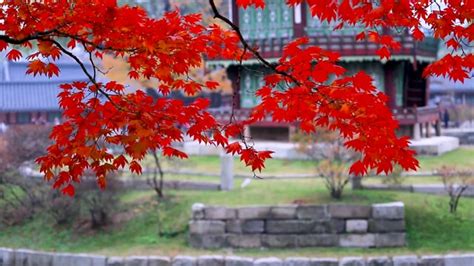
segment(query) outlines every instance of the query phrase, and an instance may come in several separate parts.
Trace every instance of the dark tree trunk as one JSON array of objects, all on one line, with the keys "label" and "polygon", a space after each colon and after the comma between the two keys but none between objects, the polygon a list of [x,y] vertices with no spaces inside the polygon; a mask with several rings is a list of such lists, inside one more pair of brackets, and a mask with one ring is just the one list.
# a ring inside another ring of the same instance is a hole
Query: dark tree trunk
[{"label": "dark tree trunk", "polygon": [[331,192],[331,197],[335,199],[341,199],[343,190],[341,189],[332,189]]},{"label": "dark tree trunk", "polygon": [[[153,188],[156,193],[158,198],[163,198],[164,196],[163,190],[164,184],[164,173],[161,166],[158,155],[157,155],[156,151],[152,151],[151,153],[154,159],[155,165],[155,167],[153,171],[153,175],[152,180],[148,180],[148,184]],[[158,174],[159,176],[159,181],[158,178]]]}]

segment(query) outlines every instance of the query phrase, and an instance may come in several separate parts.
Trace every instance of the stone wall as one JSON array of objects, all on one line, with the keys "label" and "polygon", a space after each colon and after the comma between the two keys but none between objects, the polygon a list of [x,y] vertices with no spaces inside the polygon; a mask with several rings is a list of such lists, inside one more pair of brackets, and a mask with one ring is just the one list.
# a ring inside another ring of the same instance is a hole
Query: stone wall
[{"label": "stone wall", "polygon": [[189,242],[191,246],[198,248],[221,248],[225,247],[240,248],[258,248],[262,247],[273,248],[318,247],[360,247],[364,248],[377,247],[397,247],[404,246],[406,242],[405,237],[404,205],[401,201],[393,203],[365,205],[297,205],[275,206],[263,206],[232,208],[217,206],[207,206],[197,203],[192,206],[192,219],[189,223]]},{"label": "stone wall", "polygon": [[421,256],[399,256],[389,257],[385,256],[377,257],[354,257],[332,258],[312,258],[296,257],[283,259],[277,258],[256,258],[229,256],[201,256],[197,257],[185,256],[166,257],[162,256],[141,256],[119,257],[108,257],[96,255],[80,254],[56,253],[41,252],[22,249],[15,250],[11,249],[0,248],[0,266],[470,266],[474,265],[474,254],[462,254],[438,256],[439,255]]},{"label": "stone wall", "polygon": [[[381,184],[373,184],[371,185],[363,185],[362,189],[372,190],[393,191],[399,191],[415,193],[433,194],[438,195],[449,195],[445,188],[443,184],[430,184],[408,185],[399,185],[397,186]],[[464,197],[474,197],[474,185],[469,185],[462,195]],[[455,185],[454,187],[456,188],[459,186]]]},{"label": "stone wall", "polygon": [[[205,191],[216,191],[220,190],[220,184],[216,183],[209,182],[193,181],[181,181],[165,180],[163,184],[165,189],[180,190]],[[118,180],[119,187],[123,189],[144,190],[149,190],[153,188],[149,185],[147,180],[139,179],[128,179],[124,180]]]}]

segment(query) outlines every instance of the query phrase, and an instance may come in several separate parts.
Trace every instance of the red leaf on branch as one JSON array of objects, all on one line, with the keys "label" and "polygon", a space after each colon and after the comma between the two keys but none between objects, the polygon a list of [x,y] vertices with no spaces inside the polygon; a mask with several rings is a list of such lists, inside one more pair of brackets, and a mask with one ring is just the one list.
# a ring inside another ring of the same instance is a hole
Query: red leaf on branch
[{"label": "red leaf on branch", "polygon": [[135,173],[139,175],[142,173],[142,169],[141,165],[136,161],[134,160],[130,162],[129,167],[131,172],[134,173]]},{"label": "red leaf on branch", "polygon": [[163,148],[163,155],[170,157],[177,157],[183,159],[188,158],[188,156],[184,153],[178,150],[168,146]]},{"label": "red leaf on branch", "polygon": [[52,63],[48,63],[45,68],[45,72],[48,77],[57,76],[59,76],[59,73],[60,71],[56,64]]},{"label": "red leaf on branch", "polygon": [[232,155],[236,154],[240,154],[242,150],[242,148],[239,142],[234,142],[226,146],[226,152],[232,154]]},{"label": "red leaf on branch", "polygon": [[366,37],[365,32],[361,32],[357,34],[355,38],[357,39],[355,40],[364,40]]},{"label": "red leaf on branch", "polygon": [[384,46],[384,47],[381,48],[376,51],[377,55],[379,55],[380,59],[390,59],[391,54],[388,48]]},{"label": "red leaf on branch", "polygon": [[413,30],[413,31],[412,35],[415,40],[420,41],[424,39],[425,37],[424,33],[417,27],[416,26]]},{"label": "red leaf on branch", "polygon": [[30,62],[28,65],[26,73],[29,74],[33,74],[33,76],[37,76],[35,75],[40,74],[46,73],[46,64],[40,60],[37,59]]},{"label": "red leaf on branch", "polygon": [[73,185],[69,184],[61,190],[62,194],[65,195],[70,196],[68,197],[73,197],[75,194],[75,189]]},{"label": "red leaf on branch", "polygon": [[353,163],[349,170],[351,174],[354,174],[356,176],[362,176],[366,174],[367,173],[367,169],[365,165],[360,161],[355,161],[357,162]]},{"label": "red leaf on branch", "polygon": [[250,6],[254,6],[257,8],[265,8],[265,1],[263,0],[236,0],[238,6],[243,8],[245,9]]},{"label": "red leaf on branch", "polygon": [[1,52],[7,48],[8,47],[8,43],[4,41],[0,40],[0,52]]},{"label": "red leaf on branch", "polygon": [[205,85],[208,89],[213,90],[217,89],[220,84],[218,83],[220,82],[211,81],[207,81],[205,84]]},{"label": "red leaf on branch", "polygon": [[8,60],[12,61],[16,61],[20,59],[22,57],[22,53],[19,51],[15,49],[12,49],[7,53],[6,58],[7,56]]},{"label": "red leaf on branch", "polygon": [[139,75],[138,72],[134,71],[130,71],[128,74],[128,75],[130,78],[131,79],[135,79],[135,80],[139,79]]}]

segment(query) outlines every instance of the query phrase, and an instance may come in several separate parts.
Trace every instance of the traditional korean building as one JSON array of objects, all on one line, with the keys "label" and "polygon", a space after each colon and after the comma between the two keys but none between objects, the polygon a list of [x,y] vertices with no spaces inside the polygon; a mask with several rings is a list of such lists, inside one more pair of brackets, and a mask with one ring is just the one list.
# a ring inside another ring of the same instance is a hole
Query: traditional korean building
[{"label": "traditional korean building", "polygon": [[[65,83],[69,83],[73,81],[85,81],[86,77],[77,63],[67,59],[61,59],[56,63],[60,70],[59,77],[34,76],[26,74],[28,62],[24,61],[16,62],[11,62],[4,59],[0,62],[0,125],[13,125],[58,123],[61,119],[61,111],[59,105],[59,101],[57,96],[59,92],[59,85]],[[91,70],[91,64],[84,63],[87,68]],[[4,54],[0,54],[0,58],[4,58]]]},{"label": "traditional korean building", "polygon": [[[356,27],[346,27],[337,31],[332,30],[336,24],[324,22],[312,17],[306,5],[298,5],[293,8],[287,6],[284,0],[266,0],[267,5],[264,10],[251,8],[245,10],[237,7],[236,0],[231,0],[229,4],[228,17],[240,27],[245,38],[252,44],[260,47],[260,51],[264,58],[271,62],[277,62],[282,53],[283,48],[290,40],[305,36],[309,37],[310,43],[340,53],[342,57],[341,63],[351,73],[363,70],[373,77],[376,87],[387,94],[390,98],[388,104],[399,121],[401,126],[399,133],[416,137],[429,135],[433,124],[438,123],[440,113],[436,107],[428,107],[429,88],[427,82],[422,76],[422,72],[428,64],[436,59],[437,53],[437,42],[429,37],[420,43],[415,42],[408,32],[394,33],[395,39],[401,43],[401,50],[393,52],[390,61],[381,61],[376,53],[379,46],[368,41],[355,41],[355,35],[364,29]],[[220,60],[214,60],[207,63],[208,68],[225,67],[233,85],[235,111],[237,117],[244,118],[249,114],[250,108],[259,103],[260,99],[255,96],[255,92],[263,83],[263,75],[269,71],[255,60],[247,60],[241,68],[237,62]],[[292,130],[292,125],[277,123],[270,121],[263,121],[249,128],[250,134],[254,139],[289,140]],[[227,121],[231,111],[224,107],[214,111],[220,120]]]},{"label": "traditional korean building", "polygon": [[474,72],[471,72],[470,78],[465,80],[464,82],[454,81],[444,77],[432,77],[429,79],[430,87],[430,99],[432,104],[437,104],[441,102],[449,102],[455,105],[474,105]]}]

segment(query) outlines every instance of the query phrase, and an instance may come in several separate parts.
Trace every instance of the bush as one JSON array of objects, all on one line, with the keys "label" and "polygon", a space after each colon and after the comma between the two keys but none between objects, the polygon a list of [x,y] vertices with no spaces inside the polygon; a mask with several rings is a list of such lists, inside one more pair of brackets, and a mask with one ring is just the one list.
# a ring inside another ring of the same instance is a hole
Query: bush
[{"label": "bush", "polygon": [[55,190],[49,189],[48,197],[45,201],[45,208],[46,214],[50,215],[54,220],[56,225],[62,225],[71,224],[79,218],[80,214],[80,201],[74,198],[69,197],[62,195],[59,191]]},{"label": "bush", "polygon": [[470,170],[460,170],[453,167],[443,166],[438,170],[438,173],[441,177],[445,190],[448,194],[450,198],[449,203],[450,213],[456,213],[459,202],[465,191],[470,185],[474,185],[474,173]]},{"label": "bush", "polygon": [[1,222],[6,225],[19,225],[31,219],[38,213],[43,213],[53,218],[56,225],[62,225],[71,223],[79,217],[80,204],[76,199],[64,196],[57,191],[52,189],[49,184],[45,183],[41,178],[19,176],[4,176],[1,178],[0,193],[0,205],[2,208],[0,215]]},{"label": "bush", "polygon": [[403,171],[403,170],[400,166],[396,165],[393,170],[393,172],[389,174],[382,179],[382,183],[386,185],[393,186],[401,186],[403,183],[405,179],[402,175]]},{"label": "bush", "polygon": [[344,188],[349,181],[349,176],[347,166],[342,163],[338,162],[333,162],[329,160],[324,160],[319,163],[318,169],[320,174],[324,179],[326,187],[330,192],[331,197],[337,199],[341,199]]},{"label": "bush", "polygon": [[0,148],[0,190],[0,221],[6,225],[17,225],[27,221],[39,213],[44,213],[52,217],[56,225],[69,224],[79,219],[83,210],[88,217],[92,228],[99,228],[110,224],[113,212],[117,209],[118,203],[117,193],[119,189],[115,175],[108,178],[109,184],[105,191],[98,190],[95,178],[86,178],[78,186],[78,195],[74,198],[68,197],[51,188],[50,184],[44,182],[42,178],[23,175],[20,169],[33,164],[33,160],[44,153],[50,142],[48,137],[52,128],[45,126],[30,126],[18,127],[10,129],[3,136]]},{"label": "bush", "polygon": [[18,225],[32,218],[43,206],[45,196],[47,192],[47,186],[43,185],[41,180],[37,180],[9,172],[4,174],[0,177],[0,206],[2,210],[0,213],[0,218],[2,223],[8,225]]},{"label": "bush", "polygon": [[32,165],[34,159],[43,154],[50,142],[48,137],[52,128],[45,126],[32,126],[31,125],[12,128],[2,135],[2,145],[0,145],[0,206],[2,210],[0,216],[2,223],[9,225],[15,225],[32,218],[37,211],[43,207],[44,200],[47,190],[42,179],[22,175],[19,169]]},{"label": "bush", "polygon": [[339,199],[342,197],[343,190],[350,180],[348,165],[355,160],[357,154],[347,149],[343,145],[343,141],[335,132],[329,131],[320,131],[316,133],[308,135],[302,134],[296,134],[294,139],[298,144],[298,150],[306,155],[310,158],[315,161],[317,172],[324,180],[327,188],[332,198]]},{"label": "bush", "polygon": [[119,205],[118,194],[120,186],[117,179],[114,175],[107,178],[108,182],[106,190],[100,190],[97,186],[96,182],[94,178],[84,178],[82,182],[77,187],[77,200],[81,203],[81,208],[89,219],[90,225],[92,229],[98,229],[109,225],[113,222],[112,217],[115,211],[117,211]]}]

